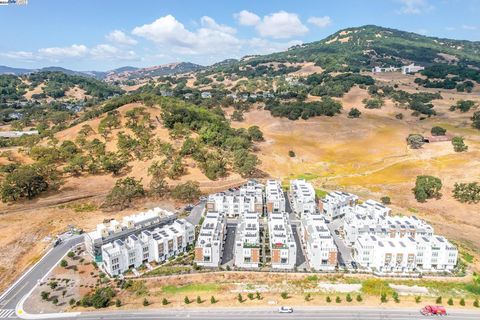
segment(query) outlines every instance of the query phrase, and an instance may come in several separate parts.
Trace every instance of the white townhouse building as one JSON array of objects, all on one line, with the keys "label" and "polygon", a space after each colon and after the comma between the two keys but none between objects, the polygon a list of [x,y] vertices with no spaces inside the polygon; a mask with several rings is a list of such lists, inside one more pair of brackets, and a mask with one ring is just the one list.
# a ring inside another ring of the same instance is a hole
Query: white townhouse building
[{"label": "white townhouse building", "polygon": [[218,267],[221,262],[223,252],[223,248],[226,235],[226,215],[222,212],[212,212],[208,211],[206,215],[199,233],[195,248],[195,254],[194,261],[198,266],[213,267]]},{"label": "white townhouse building", "polygon": [[295,266],[297,249],[290,221],[286,212],[272,212],[268,217],[269,238],[270,244],[271,260],[272,268],[277,269],[293,269]]},{"label": "white townhouse building", "polygon": [[252,212],[250,213],[245,213],[241,218],[236,230],[236,234],[234,252],[234,265],[241,268],[258,268],[260,261],[260,249],[261,245],[260,240],[260,230],[259,217],[258,213]]},{"label": "white townhouse building", "polygon": [[315,191],[312,185],[303,179],[299,179],[295,180],[290,180],[290,189],[292,210],[301,218],[307,213],[314,212],[316,211]]},{"label": "white townhouse building", "polygon": [[97,262],[101,262],[102,256],[102,246],[106,244],[114,242],[116,240],[124,240],[130,235],[135,235],[144,230],[151,230],[173,222],[176,218],[175,214],[169,211],[157,207],[148,211],[134,215],[126,216],[120,222],[116,220],[112,220],[108,223],[97,224],[96,230],[84,234],[84,239],[86,250]]},{"label": "white townhouse building", "polygon": [[320,206],[320,210],[325,215],[325,219],[330,222],[334,220],[342,218],[350,214],[357,203],[358,199],[356,195],[344,192],[338,191],[334,191],[326,195],[325,198],[321,199]]},{"label": "white townhouse building", "polygon": [[428,271],[432,272],[447,271],[453,270],[457,264],[458,252],[455,246],[451,244],[448,240],[440,236],[412,238],[414,237],[392,238],[379,238],[373,235],[369,235],[358,238],[353,248],[353,257],[362,267],[381,272],[396,272]]},{"label": "white townhouse building", "polygon": [[358,238],[353,247],[353,257],[358,264],[363,267],[374,271],[383,272],[390,272],[394,271],[403,272],[412,272],[416,267],[416,262],[417,248],[415,240],[411,237],[401,238],[387,238],[385,239],[379,238],[373,235],[366,235]]},{"label": "white townhouse building", "polygon": [[404,66],[401,67],[401,71],[403,75],[404,74],[416,73],[420,71],[425,69],[424,67],[420,66],[415,66],[415,65],[413,62],[412,64]]},{"label": "white townhouse building", "polygon": [[282,189],[280,181],[274,180],[268,180],[265,187],[265,193],[266,211],[267,213],[276,212],[285,212],[286,208],[285,195]]},{"label": "white townhouse building", "polygon": [[337,247],[329,230],[326,225],[323,215],[319,213],[307,213],[301,220],[301,235],[305,248],[306,257],[311,268],[318,271],[334,270],[337,264]]},{"label": "white townhouse building", "polygon": [[104,245],[101,247],[102,257],[102,262],[101,267],[108,275],[113,276],[119,275],[131,268],[137,268],[144,263],[154,261],[160,263],[165,261],[169,258],[187,250],[188,246],[193,244],[195,239],[194,226],[182,218],[172,223],[153,230],[145,230],[139,234],[134,234],[128,235],[125,240],[117,239]]},{"label": "white townhouse building", "polygon": [[241,187],[238,193],[234,193],[228,194],[223,192],[210,195],[207,200],[206,207],[208,211],[214,211],[223,212],[230,218],[239,217],[246,212],[257,212],[261,214],[263,211],[263,186],[260,184],[252,180],[245,185]]}]

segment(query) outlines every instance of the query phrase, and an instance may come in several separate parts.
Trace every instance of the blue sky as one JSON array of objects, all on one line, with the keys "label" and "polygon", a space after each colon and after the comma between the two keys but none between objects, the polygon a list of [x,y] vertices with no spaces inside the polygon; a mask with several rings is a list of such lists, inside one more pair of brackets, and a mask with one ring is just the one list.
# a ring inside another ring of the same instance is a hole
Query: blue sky
[{"label": "blue sky", "polygon": [[183,0],[121,1],[115,0],[85,0],[79,1],[57,0],[30,0],[26,6],[0,6],[0,65],[33,68],[56,65],[77,70],[106,70],[127,65],[142,67],[178,61],[189,61],[206,65],[228,58],[237,58],[250,54],[262,54],[283,50],[292,45],[319,40],[342,28],[371,24],[411,31],[433,36],[480,41],[480,0],[341,0],[331,1],[309,0],[225,0],[219,1]]}]

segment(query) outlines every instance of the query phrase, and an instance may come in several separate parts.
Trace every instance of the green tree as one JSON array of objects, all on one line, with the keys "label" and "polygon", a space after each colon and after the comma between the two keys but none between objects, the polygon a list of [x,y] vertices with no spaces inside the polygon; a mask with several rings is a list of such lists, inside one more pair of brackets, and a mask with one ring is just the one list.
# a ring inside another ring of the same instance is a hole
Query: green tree
[{"label": "green tree", "polygon": [[351,302],[352,300],[352,298],[350,294],[347,294],[346,299],[347,302]]},{"label": "green tree", "polygon": [[256,167],[260,162],[257,156],[248,152],[248,151],[244,149],[234,150],[234,168],[236,172],[240,173],[244,177],[252,176],[256,172]]},{"label": "green tree", "polygon": [[0,187],[1,194],[3,202],[14,201],[23,198],[31,199],[40,194],[48,190],[50,185],[46,173],[40,165],[23,165],[18,167],[12,172],[8,173],[5,177]]},{"label": "green tree", "polygon": [[382,303],[386,303],[388,301],[387,299],[387,295],[386,293],[382,293],[381,296],[381,301]]},{"label": "green tree", "polygon": [[114,175],[118,175],[121,171],[122,169],[126,167],[128,161],[120,155],[115,153],[110,152],[103,156],[102,159],[102,166],[105,171],[108,172],[112,173]]},{"label": "green tree", "polygon": [[187,202],[191,202],[197,199],[201,194],[198,182],[194,181],[188,181],[182,184],[179,184],[172,188],[171,192],[171,196],[175,199],[180,200]]},{"label": "green tree", "polygon": [[335,300],[336,303],[341,303],[342,300],[341,299],[338,295]]},{"label": "green tree", "polygon": [[463,203],[478,203],[480,200],[480,185],[476,182],[472,182],[474,183],[455,183],[453,191],[453,194],[454,198]]},{"label": "green tree", "polygon": [[241,294],[239,293],[237,296],[237,298],[238,302],[243,303],[244,300]]},{"label": "green tree", "polygon": [[120,307],[121,305],[121,300],[120,299],[116,299],[115,304],[116,307]]},{"label": "green tree", "polygon": [[146,299],[148,298],[144,298],[143,302],[143,306],[148,306],[150,304],[148,300]]},{"label": "green tree", "polygon": [[184,303],[186,304],[190,304],[191,302],[188,296],[185,296],[184,299]]},{"label": "green tree", "polygon": [[162,305],[168,305],[169,303],[170,302],[166,299],[168,298],[163,298],[162,301]]},{"label": "green tree", "polygon": [[256,126],[250,126],[247,130],[248,135],[252,141],[263,141],[264,139],[263,133],[262,132],[259,127],[255,125]]},{"label": "green tree", "polygon": [[445,135],[447,130],[439,126],[433,126],[431,130],[431,134],[434,136],[443,136]]},{"label": "green tree", "polygon": [[362,302],[363,300],[362,296],[359,294],[356,296],[356,301],[358,302]]},{"label": "green tree", "polygon": [[348,114],[348,117],[351,118],[359,118],[361,115],[361,111],[360,113],[359,109],[355,108],[351,108]]},{"label": "green tree", "polygon": [[421,301],[421,297],[419,296],[415,296],[415,301],[416,303],[420,303]]},{"label": "green tree", "polygon": [[197,304],[201,304],[203,302],[200,296],[197,296],[196,300]]},{"label": "green tree", "polygon": [[217,303],[217,301],[214,296],[211,296],[210,300],[211,304],[213,304]]},{"label": "green tree", "polygon": [[448,305],[452,306],[454,303],[452,298],[449,298],[447,302]]},{"label": "green tree", "polygon": [[480,303],[478,299],[479,298],[476,298],[473,303],[473,306],[477,308],[479,308],[480,307]]},{"label": "green tree", "polygon": [[68,262],[64,259],[62,259],[60,263],[60,266],[64,268],[66,268],[68,266]]},{"label": "green tree", "polygon": [[107,116],[102,119],[99,124],[98,128],[98,132],[106,139],[107,139],[112,130],[112,129],[121,127],[120,126],[120,115],[118,111],[114,111],[107,113]]},{"label": "green tree", "polygon": [[143,197],[145,195],[145,191],[141,182],[141,179],[137,180],[131,177],[128,177],[124,179],[118,179],[115,184],[115,185],[108,195],[107,194],[105,205],[108,207],[117,207],[122,210],[130,206],[131,203],[134,199]]},{"label": "green tree", "polygon": [[438,298],[437,296],[436,303],[437,304],[441,304],[442,302],[442,298],[440,295]]},{"label": "green tree", "polygon": [[386,196],[382,197],[381,200],[382,204],[387,205],[391,204],[391,200],[390,197]]},{"label": "green tree", "polygon": [[472,126],[477,129],[480,129],[480,111],[475,111],[471,119],[472,121]]},{"label": "green tree", "polygon": [[149,193],[154,196],[159,197],[163,197],[167,195],[169,190],[169,186],[165,180],[166,173],[165,170],[166,165],[162,162],[161,164],[157,161],[150,166],[148,170],[148,174],[151,178],[149,186]]},{"label": "green tree", "polygon": [[234,110],[232,114],[231,119],[234,121],[240,122],[244,120],[245,119],[243,115],[243,112],[239,110]]},{"label": "green tree", "polygon": [[425,142],[424,143],[424,138],[422,135],[418,134],[410,134],[407,138],[407,144],[413,149],[418,149],[422,147]]},{"label": "green tree", "polygon": [[289,157],[295,157],[296,155],[294,151],[290,150],[288,153]]},{"label": "green tree", "polygon": [[248,293],[247,296],[249,300],[253,300],[254,298],[254,294],[252,293]]},{"label": "green tree", "polygon": [[327,296],[326,298],[326,302],[329,303],[331,303],[332,300],[331,300],[330,296]]},{"label": "green tree", "polygon": [[281,297],[284,299],[288,299],[289,297],[288,292],[284,292],[286,291],[282,292],[281,293]]},{"label": "green tree", "polygon": [[457,136],[452,139],[452,143],[455,152],[463,152],[468,150],[468,146],[464,143],[464,141],[463,137],[461,137]]},{"label": "green tree", "polygon": [[459,303],[461,306],[465,306],[465,299],[463,298],[461,298]]},{"label": "green tree", "polygon": [[420,202],[424,202],[428,199],[434,198],[438,198],[441,196],[440,191],[442,187],[442,183],[440,179],[436,177],[430,176],[424,175],[426,176],[417,176],[416,181],[415,187],[412,189],[415,196],[416,200]]}]

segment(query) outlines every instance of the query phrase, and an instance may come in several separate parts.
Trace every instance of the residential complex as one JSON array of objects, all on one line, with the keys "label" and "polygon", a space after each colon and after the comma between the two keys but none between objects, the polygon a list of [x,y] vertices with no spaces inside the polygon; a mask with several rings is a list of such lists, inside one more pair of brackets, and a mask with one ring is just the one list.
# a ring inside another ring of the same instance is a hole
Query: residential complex
[{"label": "residential complex", "polygon": [[265,187],[266,209],[266,213],[277,212],[285,212],[286,208],[286,202],[284,193],[281,186],[280,182],[276,180],[268,180]]},{"label": "residential complex", "polygon": [[271,260],[272,268],[277,269],[292,269],[295,267],[297,250],[297,246],[294,238],[291,224],[287,212],[272,212],[268,217],[268,225]]},{"label": "residential complex", "polygon": [[255,181],[251,180],[245,185],[241,187],[239,191],[234,193],[227,193],[223,192],[210,195],[208,198],[206,206],[207,211],[216,212],[221,212],[226,214],[226,216],[231,218],[240,216],[245,212],[254,212],[263,213],[263,186]]},{"label": "residential complex", "polygon": [[316,210],[315,191],[312,185],[304,180],[300,179],[298,180],[292,180],[290,183],[290,189],[291,203],[292,209],[301,219],[306,213],[315,212]]},{"label": "residential complex", "polygon": [[358,198],[357,196],[349,193],[339,191],[335,191],[328,194],[321,200],[320,205],[320,209],[323,213],[327,221],[332,221],[343,217],[353,210],[354,206],[357,204]]},{"label": "residential complex", "polygon": [[138,214],[124,217],[122,221],[112,220],[108,223],[98,224],[95,230],[84,235],[84,239],[87,252],[98,262],[102,262],[102,246],[113,242],[116,240],[125,240],[130,235],[137,235],[144,230],[151,230],[173,222],[177,217],[171,212],[157,207],[146,212],[142,212]]},{"label": "residential complex", "polygon": [[457,262],[457,249],[443,237],[436,236],[431,225],[414,216],[391,216],[391,210],[378,202],[368,199],[365,203],[355,206],[345,217],[343,226],[345,243],[353,247],[353,257],[361,267],[381,272],[444,271],[452,270]]},{"label": "residential complex", "polygon": [[213,267],[217,267],[220,265],[222,257],[226,232],[226,217],[225,213],[216,211],[217,212],[207,212],[199,233],[195,248],[195,254],[194,261],[198,266]]},{"label": "residential complex", "polygon": [[184,219],[179,219],[170,224],[151,230],[145,230],[140,232],[140,234],[130,234],[124,240],[118,239],[101,246],[102,258],[102,269],[111,276],[119,275],[131,268],[137,268],[145,263],[154,261],[158,263],[164,262],[169,258],[178,255],[179,253],[187,251],[187,248],[194,243],[195,237],[194,226]]},{"label": "residential complex", "polygon": [[234,254],[234,265],[241,268],[258,268],[260,261],[260,252],[261,248],[260,237],[260,226],[258,213],[253,212],[251,213],[245,213],[240,220],[237,226],[235,239]]},{"label": "residential complex", "polygon": [[337,265],[337,247],[329,230],[327,227],[323,216],[318,213],[308,213],[301,219],[301,233],[303,242],[305,245],[305,254],[311,268],[316,271],[329,270],[334,270]]}]

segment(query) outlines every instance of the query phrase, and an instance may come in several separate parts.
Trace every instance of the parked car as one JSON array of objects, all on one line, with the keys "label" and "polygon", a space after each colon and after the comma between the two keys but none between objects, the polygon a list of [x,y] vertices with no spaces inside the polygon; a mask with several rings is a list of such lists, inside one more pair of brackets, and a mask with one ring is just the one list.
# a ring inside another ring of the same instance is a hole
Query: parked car
[{"label": "parked car", "polygon": [[59,238],[58,238],[54,241],[53,246],[56,247],[62,243],[62,240]]},{"label": "parked car", "polygon": [[354,269],[357,269],[358,267],[356,262],[354,260],[353,262],[352,260],[351,265]]},{"label": "parked car", "polygon": [[447,314],[446,311],[446,309],[442,306],[438,306],[428,305],[426,306],[420,310],[420,313],[423,315],[429,315],[427,316],[438,315],[443,316]]},{"label": "parked car", "polygon": [[335,231],[334,231],[336,235],[339,235],[340,233],[336,228]]},{"label": "parked car", "polygon": [[293,308],[291,307],[285,306],[281,306],[278,310],[279,313],[291,313],[293,312]]}]

